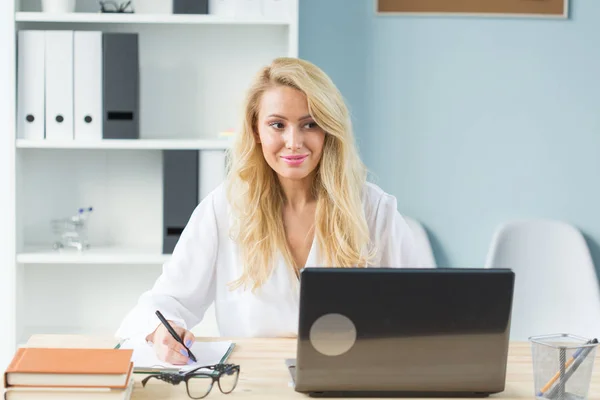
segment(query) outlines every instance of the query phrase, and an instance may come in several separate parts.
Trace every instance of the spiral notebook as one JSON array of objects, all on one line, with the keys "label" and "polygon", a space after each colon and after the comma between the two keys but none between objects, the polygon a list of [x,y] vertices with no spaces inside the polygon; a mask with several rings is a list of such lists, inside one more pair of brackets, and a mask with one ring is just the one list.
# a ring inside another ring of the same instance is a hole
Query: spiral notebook
[{"label": "spiral notebook", "polygon": [[119,346],[123,349],[133,349],[133,353],[131,360],[134,364],[133,373],[175,372],[184,372],[205,365],[212,365],[226,362],[229,356],[235,347],[235,343],[228,341],[197,341],[192,345],[191,350],[197,359],[197,362],[187,365],[176,365],[165,362],[159,359],[155,352],[154,348],[146,342],[140,342],[126,341]]}]

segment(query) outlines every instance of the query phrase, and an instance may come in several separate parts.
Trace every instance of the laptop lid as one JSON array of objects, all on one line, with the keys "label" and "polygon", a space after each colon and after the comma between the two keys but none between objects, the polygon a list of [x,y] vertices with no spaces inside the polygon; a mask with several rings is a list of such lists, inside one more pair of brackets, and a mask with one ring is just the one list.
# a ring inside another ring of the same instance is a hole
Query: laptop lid
[{"label": "laptop lid", "polygon": [[514,282],[514,273],[507,269],[441,269],[345,268],[306,268],[301,272],[298,344],[295,371],[295,391],[316,394],[343,392],[382,393],[443,395],[486,395],[504,390]]}]

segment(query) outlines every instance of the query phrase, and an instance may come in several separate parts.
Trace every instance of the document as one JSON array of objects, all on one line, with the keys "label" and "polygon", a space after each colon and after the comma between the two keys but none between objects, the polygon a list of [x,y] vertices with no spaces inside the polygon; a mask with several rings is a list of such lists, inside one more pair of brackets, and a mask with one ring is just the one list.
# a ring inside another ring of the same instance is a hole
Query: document
[{"label": "document", "polygon": [[133,373],[143,373],[160,371],[177,372],[184,372],[201,366],[212,365],[226,362],[235,345],[232,341],[198,341],[194,343],[190,349],[197,359],[197,362],[187,365],[175,365],[160,360],[156,354],[154,348],[148,343],[144,341],[139,342],[135,341],[126,341],[119,347],[123,349],[133,349],[133,354],[131,359],[134,364]]}]

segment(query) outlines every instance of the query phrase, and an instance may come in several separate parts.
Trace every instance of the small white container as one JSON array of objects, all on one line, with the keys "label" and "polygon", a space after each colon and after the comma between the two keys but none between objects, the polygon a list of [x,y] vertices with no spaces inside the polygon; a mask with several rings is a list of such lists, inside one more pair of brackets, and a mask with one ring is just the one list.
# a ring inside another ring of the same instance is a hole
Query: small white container
[{"label": "small white container", "polygon": [[49,13],[73,13],[75,10],[75,0],[42,0],[42,11]]},{"label": "small white container", "polygon": [[262,0],[262,12],[264,16],[269,19],[278,20],[286,20],[290,17],[291,13],[291,5],[289,0]]},{"label": "small white container", "polygon": [[173,10],[173,0],[135,0],[131,2],[136,14],[172,14]]},{"label": "small white container", "polygon": [[235,15],[236,5],[236,0],[209,0],[209,14],[214,15],[225,17],[232,17]]},{"label": "small white container", "polygon": [[235,10],[235,14],[236,18],[258,18],[263,16],[262,9],[262,0],[236,0]]}]

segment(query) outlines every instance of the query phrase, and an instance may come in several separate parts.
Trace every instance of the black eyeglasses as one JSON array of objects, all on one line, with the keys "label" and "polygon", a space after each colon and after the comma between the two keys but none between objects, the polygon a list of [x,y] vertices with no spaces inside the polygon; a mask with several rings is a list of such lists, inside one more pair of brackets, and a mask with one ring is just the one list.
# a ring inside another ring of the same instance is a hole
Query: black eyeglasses
[{"label": "black eyeglasses", "polygon": [[117,2],[110,0],[99,0],[100,7],[102,13],[133,13],[133,9],[131,6],[131,0],[123,3],[117,4]]},{"label": "black eyeglasses", "polygon": [[207,396],[210,392],[216,381],[222,394],[230,394],[235,388],[238,381],[240,369],[239,365],[229,364],[217,364],[215,365],[199,367],[192,370],[179,373],[161,373],[148,376],[142,380],[143,387],[152,377],[175,385],[185,382],[188,396],[193,399],[201,399]]}]

